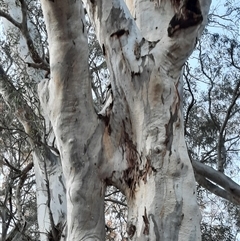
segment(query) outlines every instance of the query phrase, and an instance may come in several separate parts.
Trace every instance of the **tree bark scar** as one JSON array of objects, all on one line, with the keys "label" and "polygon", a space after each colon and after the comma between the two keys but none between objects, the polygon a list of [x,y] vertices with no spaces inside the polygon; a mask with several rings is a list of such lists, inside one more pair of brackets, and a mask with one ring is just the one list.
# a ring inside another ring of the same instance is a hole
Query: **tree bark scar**
[{"label": "tree bark scar", "polygon": [[146,208],[145,206],[144,215],[142,216],[143,218],[143,220],[145,224],[145,227],[143,233],[145,235],[149,235],[149,220],[147,216]]},{"label": "tree bark scar", "polygon": [[125,34],[128,35],[129,34],[129,30],[121,29],[111,34],[110,37],[112,37],[116,36],[118,38],[122,37],[121,36]]},{"label": "tree bark scar", "polygon": [[140,59],[141,55],[141,46],[136,42],[135,41],[134,50],[134,55],[135,55],[137,60]]},{"label": "tree bark scar", "polygon": [[106,56],[106,52],[105,45],[103,43],[102,46],[103,55]]},{"label": "tree bark scar", "polygon": [[[170,233],[174,235],[172,235],[172,240],[178,240],[179,238],[179,234],[182,223],[184,217],[183,208],[183,201],[181,200],[182,201],[177,202],[179,201],[176,202],[173,212],[168,214],[166,218],[166,221],[164,229],[166,230],[166,233]],[[193,239],[188,239],[191,240],[196,240],[195,238]]]},{"label": "tree bark scar", "polygon": [[169,152],[170,157],[172,153],[171,149],[173,140],[173,126],[174,122],[176,122],[178,118],[178,108],[176,108],[174,113],[173,114],[170,109],[170,113],[170,119],[168,123],[168,124],[165,125],[166,133],[166,138],[164,143],[166,146],[166,148]]},{"label": "tree bark scar", "polygon": [[82,19],[81,18],[82,26],[82,33],[84,33],[85,29],[84,23]]},{"label": "tree bark scar", "polygon": [[154,223],[154,234],[155,232],[156,241],[160,241],[160,236],[157,223],[153,214],[151,214],[150,213],[149,218],[151,218],[153,223]]},{"label": "tree bark scar", "polygon": [[127,233],[130,239],[132,239],[132,238],[134,235],[136,231],[136,226],[132,224],[129,224],[127,229]]},{"label": "tree bark scar", "polygon": [[168,32],[168,36],[171,37],[172,37],[177,30],[184,29],[200,24],[202,22],[203,18],[200,7],[199,0],[185,0],[182,6],[180,6],[176,13],[171,20],[169,24],[169,26],[167,30]]}]

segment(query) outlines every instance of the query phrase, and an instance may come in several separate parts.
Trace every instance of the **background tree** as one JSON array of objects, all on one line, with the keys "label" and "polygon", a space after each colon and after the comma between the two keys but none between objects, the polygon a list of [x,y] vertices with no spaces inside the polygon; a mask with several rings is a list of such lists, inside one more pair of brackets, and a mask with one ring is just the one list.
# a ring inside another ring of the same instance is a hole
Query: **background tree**
[{"label": "background tree", "polygon": [[[209,20],[208,27],[205,31],[195,51],[193,56],[185,70],[186,88],[187,92],[184,92],[191,98],[185,98],[190,105],[186,104],[186,112],[185,133],[191,158],[211,167],[226,175],[239,184],[239,167],[238,163],[239,155],[239,133],[238,129],[239,123],[239,62],[237,57],[238,53],[239,17],[239,3],[234,1],[225,1],[223,2],[216,2],[212,7],[212,11],[209,15]],[[198,188],[200,205],[202,209],[203,219],[202,229],[203,233],[203,240],[239,240],[239,229],[238,225],[239,215],[239,193],[234,197],[231,193],[231,186],[223,186],[228,183],[229,179],[223,179],[223,175],[219,176],[217,180],[213,180],[214,174],[212,173],[213,177],[209,177],[204,180],[197,173],[196,178],[202,186]],[[211,193],[213,193],[225,199],[220,199]],[[207,193],[202,187],[208,189]],[[207,175],[202,172],[202,176]],[[231,204],[225,200],[232,202]]]}]

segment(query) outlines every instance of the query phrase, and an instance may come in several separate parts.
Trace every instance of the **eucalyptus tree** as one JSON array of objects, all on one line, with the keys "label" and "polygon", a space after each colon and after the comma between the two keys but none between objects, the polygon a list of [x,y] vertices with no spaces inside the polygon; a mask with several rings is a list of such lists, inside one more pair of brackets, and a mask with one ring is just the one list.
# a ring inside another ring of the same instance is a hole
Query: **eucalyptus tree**
[{"label": "eucalyptus tree", "polygon": [[[91,59],[94,55],[89,54],[89,45],[87,36],[89,31],[81,1],[70,2],[58,0],[52,1],[41,1],[48,38],[48,50],[46,44],[41,12],[37,11],[35,2],[21,0],[17,3],[22,15],[17,21],[12,17],[6,3],[0,15],[12,23],[26,41],[25,45],[31,59],[22,62],[30,68],[40,69],[41,76],[45,75],[38,86],[38,93],[45,118],[40,116],[30,101],[26,101],[11,77],[11,72],[6,75],[8,68],[1,69],[1,93],[5,101],[15,113],[18,119],[24,127],[33,155],[38,195],[38,217],[41,240],[104,240],[106,228],[104,218],[104,195],[107,186],[116,186],[126,197],[128,210],[127,225],[128,238],[132,240],[200,240],[200,216],[196,200],[196,192],[194,174],[184,140],[182,78],[182,67],[192,52],[206,24],[211,1],[137,1],[131,0],[83,1],[93,25],[110,73],[110,82],[107,89],[105,102],[101,109],[103,91],[96,89],[92,82],[96,83],[98,77],[92,74],[93,69],[99,70],[105,64],[101,59],[93,65]],[[226,196],[230,196],[232,201],[238,203],[239,187],[221,172],[216,171],[200,162],[191,155],[197,178],[200,184],[210,187],[212,182],[216,184],[212,189],[221,194],[219,184]],[[67,211],[64,207],[65,198],[67,203]],[[32,34],[31,28],[39,30]],[[219,154],[223,150],[219,146]],[[94,93],[92,97],[91,86]]]},{"label": "eucalyptus tree", "polygon": [[240,142],[238,129],[239,125],[240,84],[239,71],[239,18],[240,6],[238,1],[216,1],[212,6],[208,19],[208,25],[185,69],[186,96],[185,97],[185,135],[191,159],[212,168],[212,172],[210,176],[207,170],[198,173],[196,168],[196,179],[200,185],[198,188],[198,198],[203,217],[202,224],[203,240],[239,240],[239,194],[234,194],[236,185],[239,181],[239,167],[238,163],[239,157],[239,146]]},{"label": "eucalyptus tree", "polygon": [[42,106],[48,115],[53,127],[66,181],[68,240],[103,240],[105,236],[104,215],[104,193],[107,185],[115,185],[126,195],[128,208],[128,225],[127,230],[129,238],[133,240],[200,240],[200,216],[196,200],[195,182],[183,135],[181,79],[182,67],[194,48],[197,39],[200,35],[206,22],[210,1],[194,1],[194,3],[173,1],[150,2],[126,1],[83,1],[95,28],[97,37],[102,48],[110,72],[111,88],[105,105],[99,113],[95,112],[91,94],[88,58],[89,54],[84,10],[81,2],[77,1],[71,4],[65,1],[41,1],[48,35],[51,77],[41,82],[39,92]]},{"label": "eucalyptus tree", "polygon": [[[5,4],[2,0],[0,14],[4,18],[2,24],[2,31],[5,35],[1,40],[0,92],[2,97],[1,101],[6,102],[3,106],[1,120],[1,139],[5,140],[2,151],[1,156],[4,172],[6,177],[3,181],[3,185],[10,186],[13,191],[5,194],[4,200],[8,200],[3,204],[6,218],[2,218],[2,222],[7,224],[2,226],[2,240],[19,239],[25,240],[31,237],[35,240],[39,235],[34,236],[34,232],[29,235],[30,227],[35,228],[36,233],[40,234],[42,241],[52,236],[57,237],[63,228],[65,223],[66,205],[64,189],[64,180],[60,163],[58,156],[55,151],[53,135],[49,123],[48,118],[44,119],[40,113],[40,108],[37,93],[37,84],[44,76],[49,69],[47,58],[46,32],[39,3],[31,1],[9,1]],[[28,193],[35,191],[35,198],[31,204],[32,210],[26,210],[26,198],[29,197]],[[37,220],[28,219],[28,216],[37,215],[33,210],[37,206],[38,210]],[[10,148],[5,144],[10,142],[13,138],[15,140]],[[31,177],[31,170],[34,162],[34,177]],[[11,117],[10,121],[4,117],[8,115]],[[27,184],[31,179],[31,186]],[[5,174],[9,172],[14,174],[10,175]],[[38,226],[35,225],[38,219]]]}]

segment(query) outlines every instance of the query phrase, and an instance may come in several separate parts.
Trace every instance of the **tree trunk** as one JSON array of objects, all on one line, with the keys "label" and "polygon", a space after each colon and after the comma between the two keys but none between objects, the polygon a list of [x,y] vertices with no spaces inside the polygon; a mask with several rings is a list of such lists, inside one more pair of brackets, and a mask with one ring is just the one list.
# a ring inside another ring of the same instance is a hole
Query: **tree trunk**
[{"label": "tree trunk", "polygon": [[[50,130],[50,126],[47,130],[42,130],[40,124],[36,121],[39,117],[34,113],[39,112],[30,108],[31,107],[21,95],[9,79],[0,65],[0,93],[6,103],[14,112],[19,121],[23,126],[28,137],[29,144],[31,145],[36,181],[36,192],[38,212],[38,224],[41,241],[45,241],[49,240],[51,236],[64,236],[63,230],[66,224],[66,204],[65,183],[60,158],[51,151],[43,136]],[[19,56],[27,62],[32,62],[32,59],[29,55],[29,50],[27,44],[26,36],[28,33],[30,38],[38,41],[39,37],[31,22],[29,22],[27,17],[25,16],[27,13],[22,14],[21,10],[15,1],[9,0],[9,15],[24,26],[29,26],[24,29],[24,33],[20,34],[20,30],[10,23],[8,20],[4,19],[3,23],[6,36],[10,38],[7,33],[8,31],[17,36],[20,36],[14,50]],[[30,77],[36,81],[40,81],[44,75],[44,71],[28,68],[27,71]],[[22,227],[28,226],[26,225],[24,217],[20,218],[20,224],[17,226],[20,232]],[[7,237],[19,240],[19,234],[15,237],[12,231]],[[19,68],[18,64],[11,66],[11,71],[16,71],[15,68]],[[24,69],[26,66],[20,66]],[[22,4],[26,4],[23,0]],[[42,50],[37,49],[41,52]]]},{"label": "tree trunk", "polygon": [[88,66],[88,50],[83,8],[80,0],[74,2],[41,0],[49,38],[51,79],[45,83],[42,98],[53,127],[61,157],[64,175],[66,180],[68,240],[104,240],[104,194],[106,185],[116,185],[128,198],[128,235],[131,240],[200,240],[200,216],[196,200],[195,181],[191,164],[188,156],[183,134],[182,101],[182,67],[193,50],[197,40],[206,22],[210,1],[166,1],[131,1],[115,0],[111,1],[85,0],[84,3],[91,18],[95,25],[97,36],[102,47],[111,75],[111,92],[107,105],[97,116],[93,107]]}]

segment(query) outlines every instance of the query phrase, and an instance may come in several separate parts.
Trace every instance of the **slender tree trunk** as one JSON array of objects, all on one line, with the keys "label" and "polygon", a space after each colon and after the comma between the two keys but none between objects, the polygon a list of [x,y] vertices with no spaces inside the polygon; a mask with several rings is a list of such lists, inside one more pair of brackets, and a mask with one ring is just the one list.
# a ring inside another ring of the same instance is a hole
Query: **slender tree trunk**
[{"label": "slender tree trunk", "polygon": [[111,94],[108,100],[109,105],[97,115],[93,108],[88,67],[87,37],[84,22],[84,17],[81,1],[49,1],[41,0],[49,38],[51,78],[45,86],[46,102],[49,117],[52,123],[60,152],[64,174],[66,179],[68,240],[104,240],[104,197],[105,185],[114,185],[122,190],[127,197],[129,210],[128,219],[128,235],[131,240],[200,240],[200,216],[196,200],[195,181],[191,164],[188,156],[183,134],[182,101],[182,67],[192,51],[205,24],[210,1],[193,1],[192,5],[188,0],[181,3],[177,1],[131,1],[113,0],[104,1],[84,0],[85,5],[96,28],[97,35],[107,61],[111,76]]},{"label": "slender tree trunk", "polygon": [[[66,208],[65,179],[63,175],[60,158],[51,151],[48,145],[44,140],[45,130],[42,130],[40,124],[35,121],[39,118],[34,114],[36,113],[16,89],[1,67],[0,72],[0,93],[3,97],[7,105],[14,111],[16,116],[23,126],[27,135],[29,136],[29,144],[31,145],[36,181],[36,193],[39,230],[41,241],[46,241],[50,239],[50,237],[59,235],[64,237],[64,232],[63,230],[66,224]],[[18,42],[12,51],[19,55],[25,61],[30,63],[33,61],[29,54],[29,50],[26,41],[26,37],[22,35],[20,30],[10,23],[7,19],[3,20],[4,28],[7,38],[9,37],[7,33],[8,31],[16,36],[20,35]],[[9,0],[9,15],[24,26],[25,22],[28,27],[26,30],[32,39],[39,40],[39,36],[31,22],[29,22],[26,13],[22,13],[21,9],[18,4],[17,6],[15,1]],[[30,77],[36,81],[40,81],[44,75],[44,71],[28,68],[27,71]],[[19,230],[28,225],[21,220],[21,222],[17,226]],[[16,65],[12,64],[11,70],[16,72],[15,68],[19,68],[18,64]],[[11,231],[9,237],[19,240],[19,233],[15,238]],[[38,50],[41,54],[42,49]],[[29,2],[22,1],[26,4]],[[22,66],[23,70],[26,66]]]},{"label": "slender tree trunk", "polygon": [[70,2],[66,1],[42,1],[42,5],[48,33],[50,54],[50,58],[51,78],[45,90],[49,97],[46,101],[48,105],[48,113],[56,136],[58,148],[59,148],[66,182],[67,204],[67,212],[68,240],[104,240],[105,236],[104,207],[105,181],[100,178],[99,171],[99,166],[102,160],[101,153],[102,123],[98,121],[96,113],[94,111],[91,94],[88,64],[88,52],[87,35],[85,25],[85,17],[81,1]]}]

